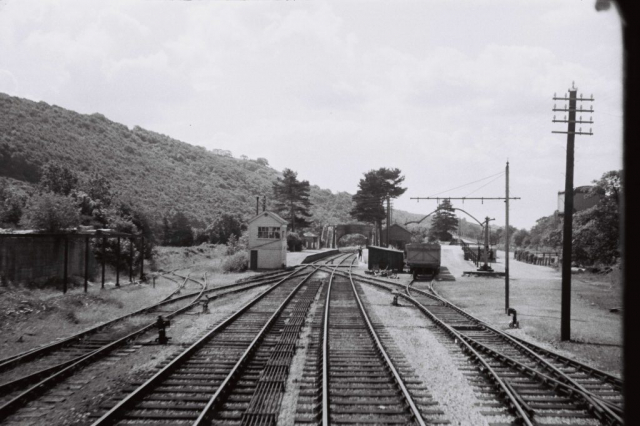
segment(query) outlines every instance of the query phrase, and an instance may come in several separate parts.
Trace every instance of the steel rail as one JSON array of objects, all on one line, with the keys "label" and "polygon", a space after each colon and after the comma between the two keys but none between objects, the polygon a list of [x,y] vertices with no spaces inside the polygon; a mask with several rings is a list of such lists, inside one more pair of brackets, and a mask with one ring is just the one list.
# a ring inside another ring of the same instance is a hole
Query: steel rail
[{"label": "steel rail", "polygon": [[[0,360],[0,373],[16,366],[19,364],[47,354],[61,348],[75,343],[90,335],[94,334],[116,323],[137,315],[143,314],[162,306],[187,299],[198,294],[198,292],[192,292],[175,298],[165,298],[159,302],[130,313],[97,325],[56,342],[50,343]],[[271,282],[275,282],[278,278],[273,278],[269,277],[265,278],[261,276],[254,279],[250,279],[221,286],[215,287],[205,291],[207,294],[213,292],[224,290],[231,288],[254,288],[251,284],[263,281],[267,282],[258,285],[266,285]],[[164,277],[166,278],[175,282],[175,280],[169,277]],[[173,273],[173,270],[166,273]]]},{"label": "steel rail", "polygon": [[314,265],[308,265],[304,268],[295,270],[285,277],[279,280],[269,288],[245,304],[239,309],[180,354],[148,380],[128,395],[115,406],[92,424],[92,426],[105,425],[109,425],[113,424],[119,420],[124,411],[132,407],[158,384],[168,376],[185,361],[219,332],[254,305],[265,297],[274,290],[281,284],[308,267],[313,267],[315,272],[318,268]]},{"label": "steel rail", "polygon": [[[557,382],[557,386],[562,387],[566,393],[570,394],[574,392],[583,396],[587,405],[597,411],[596,417],[600,418],[604,416],[608,417],[612,424],[622,424],[622,420],[619,414],[613,411],[621,412],[619,408],[589,391],[573,379],[546,360],[539,354],[514,339],[509,335],[482,321],[474,317],[440,296],[434,295],[419,289],[412,288],[412,290],[424,296],[434,299],[448,307],[455,310],[468,319],[486,328],[486,329],[499,336],[509,343],[534,362],[557,377],[554,379],[526,366],[522,365],[523,369],[527,369],[545,383],[550,380]],[[474,339],[463,335],[464,338],[498,354],[498,353]],[[516,364],[522,364],[503,355],[500,355]],[[413,281],[405,287],[408,295],[410,287]]]},{"label": "steel rail", "polygon": [[[131,341],[140,335],[150,331],[155,325],[155,321],[121,338],[107,344],[93,351],[60,365],[32,374],[27,378],[38,379],[44,377],[46,378],[0,407],[0,420],[5,418],[26,402],[38,396],[45,391],[70,375],[77,370],[93,361],[97,360],[118,347],[123,345]],[[203,286],[197,298],[188,305],[166,315],[165,318],[172,318],[184,312],[193,308],[197,301],[205,291]],[[26,377],[2,386],[12,385],[15,387],[24,384]],[[239,290],[235,289],[215,296],[214,298],[244,290],[246,287]],[[252,287],[260,286],[265,284],[251,284]]]},{"label": "steel rail", "polygon": [[193,296],[195,293],[188,294],[176,299],[168,300],[175,292],[174,291],[171,295],[154,304],[95,326],[58,341],[38,347],[32,349],[10,357],[0,360],[0,373],[14,367],[19,364],[30,360],[36,357],[42,356],[61,348],[69,345],[116,323],[136,315],[144,314],[165,304],[172,303]]},{"label": "steel rail", "polygon": [[[534,350],[522,344],[509,335],[476,318],[447,300],[436,294],[431,294],[423,290],[412,288],[410,289],[432,299],[456,311],[471,321],[498,335],[531,358],[540,366],[551,371],[554,375],[559,376],[563,381],[550,377],[534,370],[543,383],[553,382],[555,386],[563,388],[564,392],[570,395],[575,394],[581,395],[583,400],[593,413],[598,418],[607,418],[610,424],[621,424],[622,408],[592,393],[558,369]],[[619,381],[615,377],[601,371],[571,360],[562,356],[527,342],[531,346],[543,353],[548,352],[548,356],[562,362],[566,359],[568,364],[576,363],[580,366],[579,370],[596,378],[600,378],[609,383]],[[411,283],[407,286],[394,282],[362,276],[362,281],[370,280],[405,288],[408,294]],[[484,345],[462,334],[461,337],[484,348]],[[430,283],[431,290],[433,287],[433,279]],[[513,363],[519,363],[513,359]],[[529,367],[522,365],[525,369]]]},{"label": "steel rail", "polygon": [[[435,281],[433,279],[429,285],[429,289],[436,296],[443,300],[453,308],[462,314],[479,322],[484,326],[504,335],[510,339],[514,340],[532,350],[540,355],[545,355],[555,359],[557,361],[600,379],[612,385],[622,392],[623,382],[620,378],[596,368],[585,364],[579,361],[568,358],[549,349],[542,348],[517,336],[512,336],[496,329],[492,326],[479,319],[475,318],[465,311],[446,299],[437,292],[433,285]],[[414,291],[423,292],[423,290],[413,288]]]},{"label": "steel rail", "polygon": [[335,271],[337,271],[339,266],[348,258],[348,256],[332,269],[328,285],[325,303],[325,309],[323,315],[323,328],[322,339],[323,355],[322,398],[322,424],[325,426],[329,425],[329,404],[328,400],[329,392],[329,380],[328,376],[329,368],[329,353],[328,344],[329,338],[328,334],[329,330],[329,312],[331,288]]},{"label": "steel rail", "polygon": [[[561,391],[570,397],[576,394],[580,395],[584,402],[588,407],[587,411],[591,411],[599,420],[604,420],[607,416],[609,425],[623,425],[623,420],[608,407],[596,400],[592,394],[581,386],[572,386],[542,373],[517,361],[512,358],[497,351],[485,345],[470,337],[460,334],[461,338],[466,340],[473,346],[499,360],[524,373],[530,377],[534,377],[545,385],[551,386],[555,389],[560,388]],[[601,409],[594,412],[592,410],[601,405]]]},{"label": "steel rail", "polygon": [[[412,303],[428,317],[448,334],[459,341],[462,349],[483,366],[485,371],[493,383],[502,391],[501,394],[506,396],[507,404],[515,411],[515,415],[519,418],[525,426],[534,426],[531,415],[519,402],[519,397],[514,394],[511,389],[498,375],[495,371],[471,345],[461,338],[460,333],[428,311],[421,303],[409,295],[398,293],[399,296],[408,300]],[[380,287],[390,290],[379,283],[374,282],[368,284]],[[394,284],[400,286],[398,283],[388,282],[382,282],[385,284]]]},{"label": "steel rail", "polygon": [[215,408],[219,405],[221,396],[227,393],[232,385],[236,376],[239,375],[241,369],[247,362],[251,354],[253,354],[266,334],[288,304],[311,276],[316,273],[319,268],[315,268],[312,272],[307,275],[296,287],[274,313],[256,336],[229,373],[225,378],[200,414],[192,426],[201,426],[208,423],[215,412]]},{"label": "steel rail", "polygon": [[[566,357],[551,350],[540,347],[532,343],[515,336],[511,336],[505,333],[504,334],[510,338],[515,340],[528,347],[534,351],[550,357],[566,365],[572,366],[577,369],[585,373],[593,376],[613,385],[621,390],[623,381],[619,378],[603,371],[580,362]],[[494,329],[492,326],[473,316],[456,305],[440,296],[433,287],[433,279],[430,283],[431,290],[433,288],[434,296],[420,289],[412,288],[412,290],[428,297],[437,296],[439,302],[445,304],[471,320],[476,322],[480,325],[495,330],[499,333],[504,333],[499,330]],[[404,288],[406,286],[397,282],[371,277],[359,276],[355,278],[366,283],[368,281],[377,282],[388,285]]]},{"label": "steel rail", "polygon": [[[379,353],[384,359],[386,364],[391,372],[396,384],[401,390],[404,399],[408,404],[413,417],[417,422],[419,426],[427,426],[419,410],[404,383],[404,381],[398,372],[386,351],[369,318],[357,292],[352,276],[352,272],[350,267],[349,272],[349,276],[352,289],[360,310],[361,314],[365,321],[369,334],[375,343]],[[352,267],[356,259],[354,259],[351,264]]]},{"label": "steel rail", "polygon": [[512,391],[511,386],[501,379],[494,369],[488,363],[467,341],[463,339],[463,335],[435,316],[418,301],[409,295],[398,293],[399,296],[408,300],[448,334],[459,342],[463,350],[467,353],[484,367],[484,371],[488,374],[493,383],[498,386],[498,388],[502,390],[501,394],[505,396],[507,404],[515,411],[515,415],[527,426],[534,426],[535,423],[531,420],[532,413],[520,403],[520,399],[518,395]]}]

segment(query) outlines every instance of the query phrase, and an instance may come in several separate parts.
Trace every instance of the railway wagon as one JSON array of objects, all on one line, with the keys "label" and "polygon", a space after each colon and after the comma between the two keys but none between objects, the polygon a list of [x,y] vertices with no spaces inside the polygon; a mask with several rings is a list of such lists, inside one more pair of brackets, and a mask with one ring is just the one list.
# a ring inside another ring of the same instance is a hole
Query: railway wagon
[{"label": "railway wagon", "polygon": [[419,274],[435,274],[439,273],[441,262],[441,246],[437,243],[412,243],[406,245],[406,263],[415,280]]},{"label": "railway wagon", "polygon": [[403,272],[404,264],[404,252],[398,250],[375,246],[368,246],[368,270],[379,269],[384,269],[395,270],[399,272]]}]

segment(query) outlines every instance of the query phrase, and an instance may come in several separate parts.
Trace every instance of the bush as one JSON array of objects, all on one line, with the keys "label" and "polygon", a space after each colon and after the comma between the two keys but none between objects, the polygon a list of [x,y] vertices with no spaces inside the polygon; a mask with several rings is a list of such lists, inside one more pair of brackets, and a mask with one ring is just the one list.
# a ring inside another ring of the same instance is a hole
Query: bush
[{"label": "bush", "polygon": [[293,232],[289,232],[287,235],[287,247],[290,252],[298,251],[302,251],[302,247],[303,243],[302,240],[299,235]]},{"label": "bush", "polygon": [[249,256],[246,251],[242,251],[226,257],[222,263],[222,269],[225,273],[232,272],[243,272],[247,270],[249,265]]},{"label": "bush", "polygon": [[58,195],[49,193],[37,195],[32,197],[27,204],[20,224],[25,227],[47,232],[58,232],[67,228],[75,227],[79,225],[80,221],[79,213],[72,199],[66,196]]}]

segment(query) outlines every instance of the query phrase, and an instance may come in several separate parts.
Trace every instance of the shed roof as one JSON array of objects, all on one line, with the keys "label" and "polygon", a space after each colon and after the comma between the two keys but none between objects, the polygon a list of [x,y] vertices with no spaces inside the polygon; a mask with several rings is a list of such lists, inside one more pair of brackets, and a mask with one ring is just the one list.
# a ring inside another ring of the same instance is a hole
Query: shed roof
[{"label": "shed roof", "polygon": [[270,211],[265,211],[261,213],[260,213],[249,220],[248,223],[249,224],[261,217],[268,216],[272,218],[278,222],[282,225],[286,225],[288,222],[275,213]]}]

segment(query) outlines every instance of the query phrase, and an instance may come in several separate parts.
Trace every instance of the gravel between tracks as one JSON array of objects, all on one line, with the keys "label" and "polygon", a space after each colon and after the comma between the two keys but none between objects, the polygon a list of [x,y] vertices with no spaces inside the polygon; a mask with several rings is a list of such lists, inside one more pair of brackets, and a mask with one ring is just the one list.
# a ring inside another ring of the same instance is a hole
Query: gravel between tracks
[{"label": "gravel between tracks", "polygon": [[429,328],[433,327],[433,323],[427,319],[415,308],[408,306],[408,302],[401,302],[402,307],[394,307],[390,305],[392,296],[388,293],[369,286],[362,285],[369,307],[390,332],[396,345],[403,353],[416,374],[420,377],[442,409],[453,424],[474,426],[489,425],[475,404],[479,402],[476,398],[466,379],[453,362],[450,351],[438,341]]},{"label": "gravel between tracks", "polygon": [[154,332],[145,335],[136,342],[139,346],[126,346],[104,359],[82,370],[46,393],[44,397],[27,405],[5,420],[6,424],[19,425],[49,425],[53,426],[70,425],[78,426],[90,424],[93,420],[88,416],[93,412],[97,411],[100,406],[134,382],[140,383],[149,378],[159,365],[172,359],[190,345],[207,330],[231,314],[267,287],[261,286],[242,293],[222,297],[209,303],[210,314],[196,315],[202,308],[196,307],[191,315],[182,316],[174,320],[167,330],[167,335],[172,338],[168,346],[146,345],[153,342],[156,336]]}]

